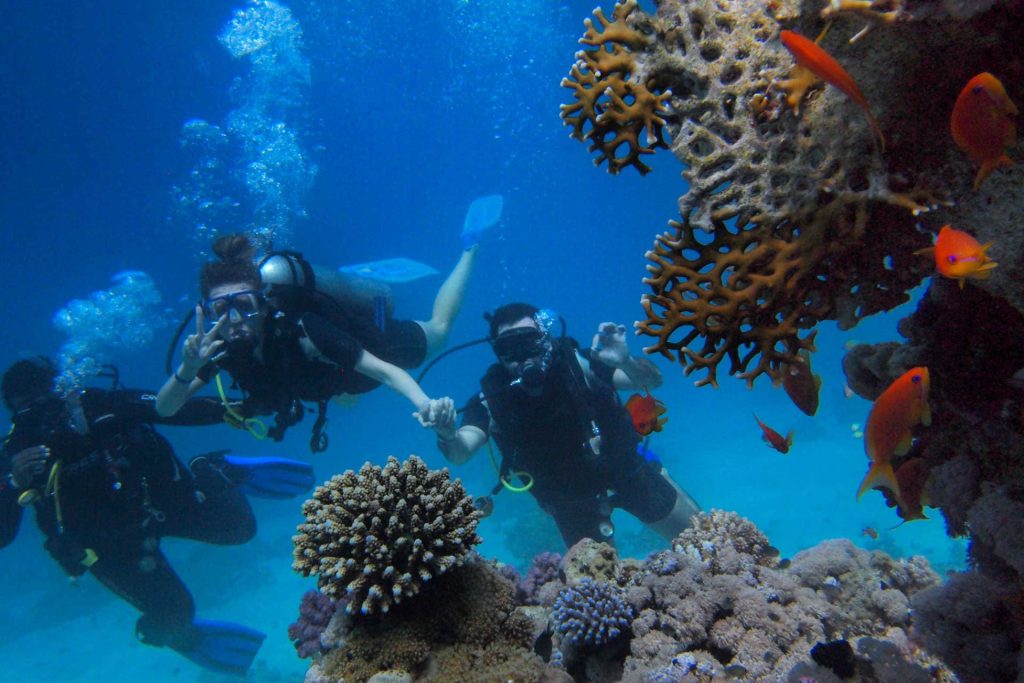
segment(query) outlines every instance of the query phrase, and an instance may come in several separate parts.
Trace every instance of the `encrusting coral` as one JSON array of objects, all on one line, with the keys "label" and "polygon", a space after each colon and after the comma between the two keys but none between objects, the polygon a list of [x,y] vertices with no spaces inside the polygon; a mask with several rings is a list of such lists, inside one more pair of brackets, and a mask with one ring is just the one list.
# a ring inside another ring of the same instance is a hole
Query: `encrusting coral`
[{"label": "encrusting coral", "polygon": [[323,593],[335,599],[347,598],[347,611],[366,614],[388,611],[393,605],[419,592],[424,584],[463,562],[467,554],[480,540],[476,528],[481,516],[459,480],[450,480],[448,469],[429,470],[421,459],[411,455],[404,463],[390,456],[384,468],[366,462],[358,473],[349,470],[320,485],[302,507],[307,521],[300,525],[294,538],[294,569],[306,576],[318,575],[318,584]]},{"label": "encrusting coral", "polygon": [[[927,245],[939,225],[917,228],[924,214],[946,205],[969,181],[971,168],[949,135],[949,109],[964,81],[999,58],[991,46],[1012,44],[1020,3],[1000,3],[987,15],[985,1],[953,10],[950,2],[886,3],[732,0],[658,0],[656,15],[646,15],[631,2],[617,3],[610,21],[598,13],[599,26],[589,22],[582,42],[599,48],[581,53],[567,84],[578,99],[563,110],[563,119],[577,134],[592,109],[603,126],[600,140],[618,140],[614,125],[646,130],[648,138],[659,142],[664,134],[684,167],[688,188],[679,201],[681,219],[657,238],[645,282],[652,291],[642,299],[647,319],[637,323],[638,332],[656,338],[648,350],[680,362],[687,373],[705,370],[697,385],[718,384],[717,367],[728,358],[728,371],[751,383],[764,373],[779,382],[783,366],[814,345],[812,329],[821,320],[836,320],[844,330],[866,316],[900,305],[930,269],[913,252]],[[834,25],[819,44],[849,70],[875,113],[887,140],[884,154],[873,146],[871,130],[857,106],[832,86],[815,85],[805,97],[787,90],[795,61],[777,38],[782,28],[812,36],[820,33],[827,17]],[[584,74],[619,73],[623,81],[665,95],[642,116],[614,117],[614,107],[588,106],[601,92],[576,76],[582,63]],[[613,143],[599,146],[594,132],[588,135],[606,156]],[[861,30],[866,19],[877,29],[866,35]],[[799,117],[785,100],[799,104]]]}]

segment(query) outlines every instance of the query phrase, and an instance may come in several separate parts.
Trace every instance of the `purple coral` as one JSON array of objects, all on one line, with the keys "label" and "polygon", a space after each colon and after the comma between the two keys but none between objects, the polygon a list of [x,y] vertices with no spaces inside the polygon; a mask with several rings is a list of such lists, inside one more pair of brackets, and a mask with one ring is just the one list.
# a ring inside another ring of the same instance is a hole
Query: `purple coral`
[{"label": "purple coral", "polygon": [[299,619],[288,627],[288,637],[292,640],[300,658],[308,658],[325,651],[321,642],[321,635],[328,625],[335,611],[335,603],[327,596],[316,590],[309,590],[302,597],[299,610]]},{"label": "purple coral", "polygon": [[562,557],[559,553],[551,552],[543,552],[534,556],[526,575],[517,585],[517,600],[518,604],[535,605],[541,604],[538,594],[540,588],[548,582],[559,580],[561,571],[560,566]]},{"label": "purple coral", "polygon": [[556,630],[577,645],[590,646],[599,646],[617,639],[629,627],[633,617],[633,608],[626,602],[624,590],[607,582],[597,582],[584,577],[579,584],[562,590],[557,597],[553,606],[552,621]]}]

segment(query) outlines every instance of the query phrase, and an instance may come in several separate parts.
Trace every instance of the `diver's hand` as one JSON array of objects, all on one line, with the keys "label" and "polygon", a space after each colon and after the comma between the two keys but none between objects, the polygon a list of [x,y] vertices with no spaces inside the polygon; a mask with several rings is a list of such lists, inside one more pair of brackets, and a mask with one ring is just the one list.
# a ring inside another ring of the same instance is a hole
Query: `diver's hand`
[{"label": "diver's hand", "polygon": [[455,413],[456,413],[453,399],[446,397],[438,399],[430,399],[421,406],[420,410],[412,414],[424,427],[432,427],[444,436],[450,436],[454,434]]},{"label": "diver's hand", "polygon": [[609,322],[599,324],[598,332],[594,335],[591,348],[591,358],[599,361],[612,368],[620,368],[631,358],[625,339],[626,330],[625,326]]},{"label": "diver's hand", "polygon": [[227,315],[222,316],[208,332],[204,330],[204,317],[202,307],[196,306],[196,333],[187,337],[183,346],[182,359],[182,369],[187,377],[194,377],[204,365],[212,361],[217,361],[224,342],[220,337],[220,331],[227,319]]},{"label": "diver's hand", "polygon": [[12,466],[11,479],[15,488],[22,489],[26,488],[44,471],[46,462],[50,455],[50,449],[44,445],[40,445],[21,450],[12,457]]}]

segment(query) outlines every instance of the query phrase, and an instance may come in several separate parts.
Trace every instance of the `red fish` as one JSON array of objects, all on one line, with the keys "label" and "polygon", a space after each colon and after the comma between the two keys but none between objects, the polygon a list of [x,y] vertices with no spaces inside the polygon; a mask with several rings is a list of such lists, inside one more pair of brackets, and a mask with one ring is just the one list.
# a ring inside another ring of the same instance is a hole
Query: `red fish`
[{"label": "red fish", "polygon": [[912,428],[918,424],[930,425],[931,417],[928,399],[930,380],[928,367],[914,367],[897,379],[875,400],[869,415],[865,432],[865,447],[872,464],[857,492],[857,499],[870,488],[883,487],[892,492],[900,500],[900,487],[892,467],[891,461],[893,456],[907,453],[912,445]]},{"label": "red fish", "polygon": [[821,384],[821,377],[812,372],[809,352],[801,349],[798,362],[782,365],[783,376],[782,383],[787,394],[793,402],[801,411],[810,416],[815,415],[819,402],[819,395]]},{"label": "red fish", "polygon": [[955,103],[951,118],[951,131],[955,142],[980,167],[973,184],[973,189],[977,190],[988,175],[997,168],[1010,165],[1014,162],[1005,154],[1005,148],[1015,146],[1017,137],[1016,117],[1019,113],[1017,108],[1009,98],[1001,82],[990,73],[984,72],[972,78],[961,91]]},{"label": "red fish", "polygon": [[945,277],[958,280],[962,289],[967,278],[987,279],[997,264],[989,259],[985,251],[992,246],[991,242],[982,245],[970,234],[953,228],[948,224],[941,228],[934,246],[914,252],[917,254],[934,256],[937,273]]},{"label": "red fish", "polygon": [[[862,92],[854,79],[835,59],[813,41],[801,35],[788,30],[781,30],[779,39],[796,60],[798,68],[783,85],[789,90],[790,94],[787,100],[796,112],[803,95],[816,79],[823,80],[840,90],[865,112],[880,150],[885,150],[885,141],[879,126]],[[805,72],[800,72],[801,67]]]},{"label": "red fish", "polygon": [[645,386],[645,395],[634,394],[627,400],[625,407],[630,414],[635,431],[642,436],[646,436],[654,432],[660,432],[667,419],[659,417],[667,411],[663,403],[652,396]]},{"label": "red fish", "polygon": [[794,438],[794,434],[791,429],[786,437],[782,437],[779,433],[765,424],[754,414],[755,419],[758,425],[763,431],[762,438],[769,446],[777,450],[781,453],[786,454],[792,446]]}]

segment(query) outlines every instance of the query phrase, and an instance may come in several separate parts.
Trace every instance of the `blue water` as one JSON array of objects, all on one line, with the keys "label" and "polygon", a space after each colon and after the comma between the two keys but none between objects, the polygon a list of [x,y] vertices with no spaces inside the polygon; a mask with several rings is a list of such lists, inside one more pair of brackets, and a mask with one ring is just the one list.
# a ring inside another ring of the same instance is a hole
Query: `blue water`
[{"label": "blue water", "polygon": [[[0,337],[0,366],[39,352],[80,362],[92,352],[118,365],[128,386],[156,388],[164,381],[163,356],[174,326],[197,298],[196,274],[210,229],[260,227],[323,265],[339,266],[395,257],[412,258],[446,273],[458,257],[463,216],[473,198],[498,192],[506,197],[502,221],[486,239],[451,344],[483,335],[483,312],[515,299],[553,308],[566,318],[570,333],[586,343],[601,321],[631,323],[642,315],[644,253],[674,213],[683,185],[678,161],[665,150],[654,156],[647,178],[628,170],[616,178],[593,166],[584,146],[569,139],[557,113],[571,95],[558,85],[571,63],[593,1],[287,1],[291,22],[272,65],[232,56],[222,36],[260,37],[260,32],[230,33],[235,11],[268,12],[273,5],[213,0],[201,3],[54,2],[10,3],[0,24],[0,150],[0,283],[7,329]],[[837,535],[896,555],[925,554],[940,570],[962,566],[963,544],[946,539],[940,517],[904,525],[875,492],[853,500],[867,460],[851,425],[865,422],[869,403],[844,396],[841,363],[844,342],[896,340],[895,323],[914,309],[907,305],[845,333],[823,324],[813,362],[824,381],[819,414],[808,419],[765,380],[752,391],[721,373],[721,389],[695,389],[678,367],[656,358],[667,380],[655,394],[667,405],[669,422],[651,443],[675,478],[706,508],[734,509],[754,520],[786,555]],[[42,539],[28,516],[15,543],[0,551],[0,656],[7,680],[219,680],[170,652],[139,645],[131,635],[136,614],[87,576],[72,586],[41,548]],[[303,590],[313,585],[290,572],[291,534],[300,516],[296,502],[254,502],[261,529],[255,542],[231,549],[167,540],[166,552],[194,592],[202,616],[243,622],[270,634],[249,678],[266,681],[298,680],[304,667],[285,636]],[[404,399],[382,389],[347,409],[331,407],[329,452],[310,457],[306,447],[309,419],[279,445],[260,444],[229,428],[163,429],[183,457],[213,448],[310,459],[320,476],[416,452],[434,466],[444,465],[431,434],[417,426]],[[555,528],[527,497],[504,492],[480,528],[484,553],[523,566],[534,552],[561,547]],[[423,383],[428,394],[469,398],[490,358],[486,347],[474,347],[442,361]],[[426,318],[442,275],[395,287],[399,317]],[[659,540],[626,516],[617,516],[620,551],[637,556],[659,547]],[[483,454],[455,471],[474,494],[489,492],[495,476]],[[751,413],[781,432],[795,429],[795,445],[787,457],[765,447]],[[142,270],[152,279],[111,304],[114,274]],[[206,121],[201,141],[182,135],[187,121]],[[52,319],[63,309],[79,322],[58,330]],[[876,541],[860,534],[866,525],[880,531]],[[648,342],[630,338],[634,353]]]}]

